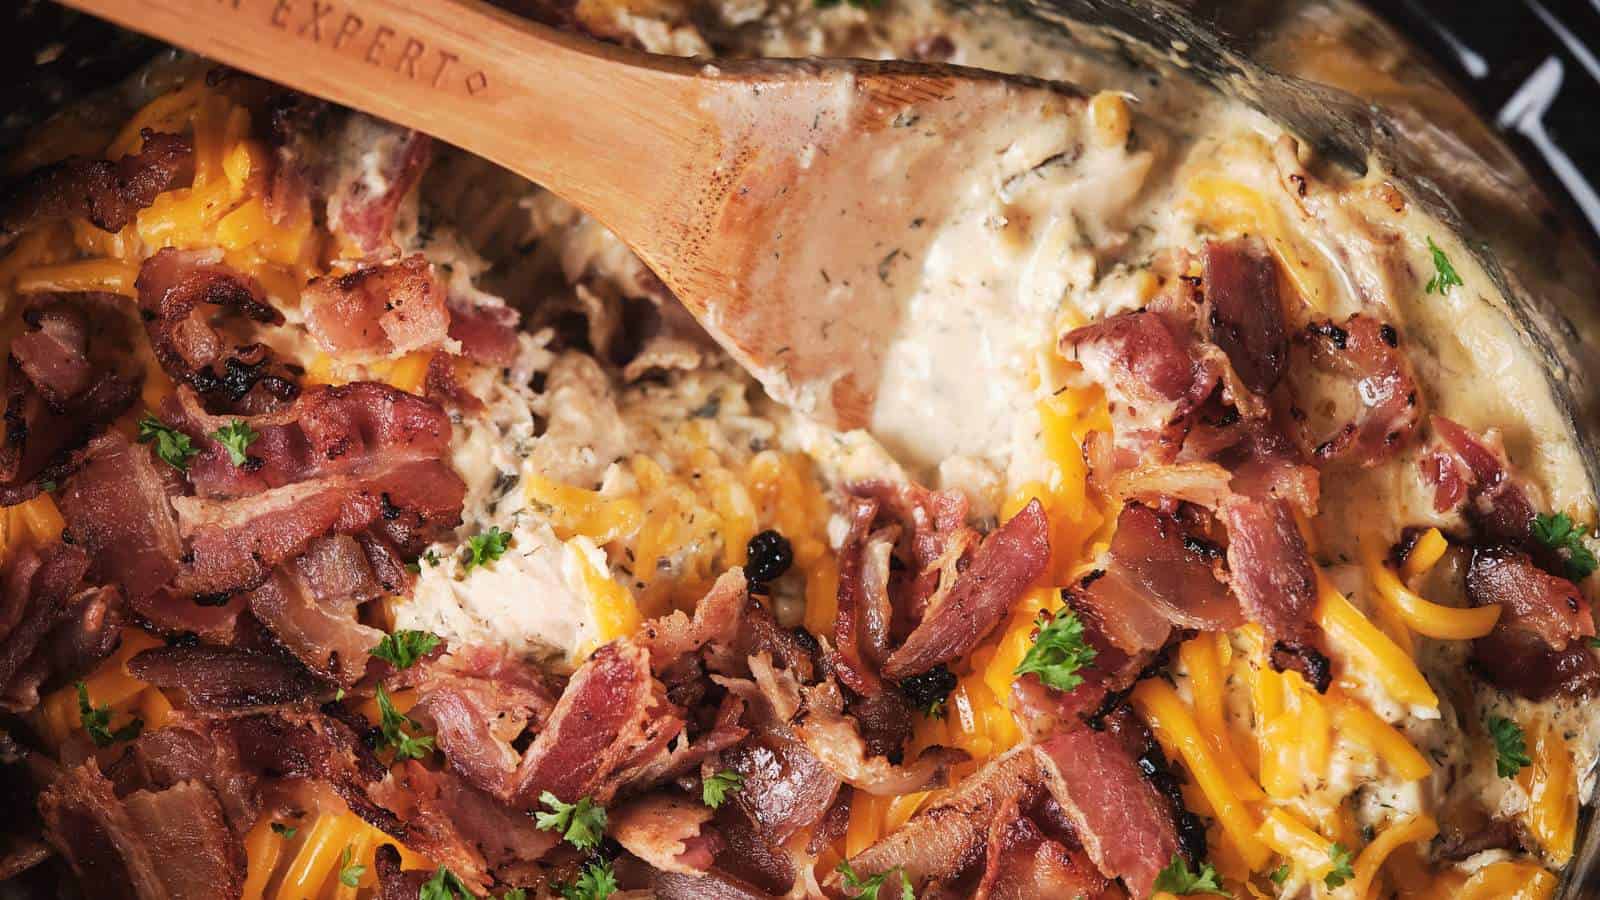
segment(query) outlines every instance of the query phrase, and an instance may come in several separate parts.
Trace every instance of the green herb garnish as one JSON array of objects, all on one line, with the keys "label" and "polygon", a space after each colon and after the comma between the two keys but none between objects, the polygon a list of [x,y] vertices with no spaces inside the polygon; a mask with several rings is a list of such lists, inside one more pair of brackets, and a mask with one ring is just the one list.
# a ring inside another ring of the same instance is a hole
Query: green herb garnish
[{"label": "green herb garnish", "polygon": [[1426,239],[1435,269],[1435,275],[1425,284],[1425,292],[1430,294],[1435,293],[1446,294],[1451,287],[1463,286],[1464,283],[1446,255],[1434,242],[1431,236]]},{"label": "green herb garnish", "polygon": [[431,736],[414,736],[406,732],[408,727],[416,723],[397,711],[382,685],[376,687],[376,700],[380,713],[381,746],[393,747],[395,761],[426,758],[433,752],[435,739]]},{"label": "green herb garnish", "polygon": [[92,706],[85,681],[78,681],[76,685],[81,725],[97,747],[107,747],[116,742],[132,740],[138,737],[142,730],[143,721],[136,717],[120,728],[114,730],[110,729],[111,711],[109,705]]},{"label": "green herb garnish", "polygon": [[1213,894],[1227,896],[1232,896],[1222,885],[1219,874],[1211,863],[1202,863],[1197,870],[1191,870],[1187,861],[1183,856],[1175,854],[1169,865],[1160,871],[1154,884],[1155,891],[1163,891],[1178,895]]},{"label": "green herb garnish", "polygon": [[597,847],[603,834],[607,820],[604,808],[594,804],[588,797],[582,797],[575,803],[565,803],[548,790],[541,794],[540,800],[550,811],[536,813],[535,819],[538,829],[557,832],[578,849],[587,850]]},{"label": "green herb garnish", "polygon": [[236,467],[243,466],[248,459],[246,449],[259,438],[260,434],[252,429],[246,421],[237,420],[218,429],[211,436],[221,444],[227,452],[232,463]]},{"label": "green herb garnish", "polygon": [[1595,571],[1600,562],[1583,541],[1588,527],[1574,523],[1565,512],[1552,515],[1540,514],[1535,517],[1532,529],[1534,537],[1541,543],[1561,555],[1565,562],[1569,573],[1574,579],[1581,580]]},{"label": "green herb garnish", "polygon": [[1515,777],[1521,769],[1531,764],[1531,760],[1528,756],[1524,732],[1513,720],[1499,716],[1489,716],[1486,722],[1488,730],[1495,744],[1497,774],[1503,778]]},{"label": "green herb garnish", "polygon": [[199,452],[187,434],[162,422],[152,413],[148,413],[139,421],[137,439],[141,444],[154,442],[156,455],[178,471],[186,471],[189,459]]},{"label": "green herb garnish", "polygon": [[704,779],[702,785],[702,800],[705,805],[714,809],[719,808],[729,794],[736,792],[742,788],[744,779],[742,775],[732,770],[723,770]]},{"label": "green herb garnish", "polygon": [[1329,854],[1332,868],[1324,875],[1324,883],[1329,888],[1337,888],[1354,878],[1352,853],[1341,844],[1335,843],[1330,847]]},{"label": "green herb garnish", "polygon": [[1050,619],[1042,610],[1035,621],[1037,632],[1034,643],[1014,671],[1016,675],[1034,673],[1045,686],[1061,691],[1069,691],[1083,683],[1083,679],[1077,672],[1095,659],[1097,652],[1086,640],[1083,624],[1072,610],[1063,610]]},{"label": "green herb garnish", "polygon": [[467,539],[467,548],[470,555],[463,568],[468,571],[478,566],[482,566],[497,560],[504,554],[511,541],[511,534],[503,531],[496,526],[491,526],[488,530]]},{"label": "green herb garnish", "polygon": [[431,633],[423,631],[402,629],[386,635],[380,641],[370,652],[371,655],[387,662],[397,669],[407,669],[436,648],[441,643],[441,638]]}]

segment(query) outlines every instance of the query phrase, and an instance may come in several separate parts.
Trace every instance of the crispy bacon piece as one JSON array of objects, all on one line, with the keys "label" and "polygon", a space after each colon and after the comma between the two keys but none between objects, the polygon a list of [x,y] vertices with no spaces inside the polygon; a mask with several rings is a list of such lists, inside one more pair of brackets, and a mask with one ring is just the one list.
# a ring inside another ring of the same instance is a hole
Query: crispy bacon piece
[{"label": "crispy bacon piece", "polygon": [[1575,641],[1596,635],[1590,604],[1572,582],[1542,570],[1527,553],[1506,546],[1475,549],[1467,575],[1467,594],[1474,606],[1499,604],[1503,610],[1497,626],[1533,633],[1552,649],[1562,650]]},{"label": "crispy bacon piece", "polygon": [[817,687],[806,689],[804,716],[792,723],[795,733],[819,762],[841,780],[864,792],[881,796],[893,796],[947,786],[950,767],[969,759],[963,751],[938,746],[927,748],[910,764],[896,765],[884,756],[871,756],[855,722],[843,714],[843,698],[836,684],[828,681]]},{"label": "crispy bacon piece", "polygon": [[141,150],[114,161],[73,158],[35,170],[0,189],[0,247],[8,246],[23,231],[42,224],[83,217],[104,231],[117,232],[133,221],[135,214],[152,203],[157,195],[182,182],[192,170],[192,147],[187,137],[143,129]]},{"label": "crispy bacon piece", "polygon": [[1528,542],[1535,513],[1522,484],[1515,478],[1496,429],[1479,437],[1456,422],[1436,414],[1429,422],[1438,441],[1421,460],[1424,478],[1435,487],[1435,511],[1443,513],[1460,508],[1467,519],[1478,531],[1491,540],[1520,544]]},{"label": "crispy bacon piece", "polygon": [[665,753],[667,744],[684,729],[682,715],[664,696],[664,687],[651,675],[647,651],[625,639],[600,647],[573,676],[544,727],[525,754],[513,778],[507,784],[506,795],[517,808],[535,808],[542,793],[548,790],[567,803],[588,795],[604,805],[625,781],[629,770]]},{"label": "crispy bacon piece", "polygon": [[[190,385],[211,404],[232,412],[261,412],[291,401],[299,390],[297,373],[276,363],[267,347],[250,339],[248,327],[283,324],[283,316],[268,303],[257,281],[223,264],[221,251],[188,251],[166,247],[144,261],[135,285],[153,352],[165,372],[177,382]],[[224,334],[215,323],[215,307],[226,311],[238,325],[233,335]]]},{"label": "crispy bacon piece", "polygon": [[181,386],[164,406],[166,420],[188,433],[200,453],[189,461],[188,475],[197,496],[222,499],[240,497],[321,476],[351,473],[375,463],[440,459],[448,454],[451,429],[448,415],[434,403],[379,382],[354,382],[339,386],[317,386],[302,393],[292,405],[275,412],[241,419],[259,436],[247,447],[247,463],[238,466],[213,434],[221,428],[242,420],[237,416],[208,415],[195,392]]},{"label": "crispy bacon piece", "polygon": [[1121,511],[1110,549],[1110,564],[1101,577],[1083,580],[1072,605],[1092,607],[1110,640],[1128,655],[1161,648],[1173,627],[1227,631],[1243,623],[1238,602],[1228,590],[1222,549],[1207,536],[1209,517],[1199,507],[1173,504],[1170,512],[1132,501]]},{"label": "crispy bacon piece", "polygon": [[397,252],[393,234],[402,204],[419,183],[432,157],[432,140],[427,136],[357,112],[346,116],[338,136],[326,215],[328,227],[336,236],[369,259],[383,259]]},{"label": "crispy bacon piece", "polygon": [[312,540],[303,555],[275,569],[266,582],[249,593],[246,602],[253,615],[272,632],[275,638],[310,670],[347,688],[352,686],[367,673],[370,651],[384,637],[383,631],[358,622],[358,607],[385,594],[357,540],[343,534]]},{"label": "crispy bacon piece", "polygon": [[1318,464],[1341,460],[1369,468],[1394,455],[1408,440],[1420,424],[1422,413],[1417,386],[1407,355],[1399,349],[1400,336],[1394,326],[1358,312],[1339,325],[1329,320],[1310,324],[1301,338],[1309,344],[1312,365],[1348,380],[1360,411],[1353,420],[1340,424],[1335,432],[1307,449]]},{"label": "crispy bacon piece", "polygon": [[136,608],[163,588],[177,574],[183,550],[170,500],[181,490],[174,470],[154,460],[148,448],[130,443],[120,432],[110,431],[89,443],[83,467],[66,482],[57,499],[73,541],[90,555],[92,579],[121,585]]},{"label": "crispy bacon piece", "polygon": [[511,745],[528,728],[549,718],[556,701],[551,697],[538,670],[498,648],[466,646],[412,667],[391,680],[417,686],[420,699],[410,714],[428,727],[452,768],[472,784],[491,794],[503,794],[507,778],[516,770],[520,757]]},{"label": "crispy bacon piece", "polygon": [[1600,665],[1583,639],[1595,635],[1591,606],[1572,582],[1542,570],[1527,553],[1506,546],[1475,549],[1467,577],[1468,597],[1475,606],[1497,603],[1502,607],[1502,614],[1491,634],[1474,641],[1474,667],[1496,686],[1536,701],[1561,693],[1571,696],[1587,696],[1600,687]]},{"label": "crispy bacon piece", "polygon": [[447,867],[478,893],[487,893],[493,881],[532,886],[542,874],[535,863],[561,841],[558,833],[538,829],[532,817],[510,807],[449,771],[432,771],[416,761],[406,761],[372,791],[372,796],[396,813],[403,825],[401,830],[389,832],[406,840],[409,847]]},{"label": "crispy bacon piece", "polygon": [[856,498],[850,501],[848,516],[851,526],[840,551],[836,617],[834,629],[836,670],[841,681],[858,694],[871,695],[883,689],[877,670],[887,652],[892,611],[888,595],[888,557],[893,548],[893,539],[873,538],[872,527],[878,508],[876,501]]},{"label": "crispy bacon piece", "polygon": [[[999,757],[954,787],[947,795],[923,808],[902,827],[850,859],[852,867],[863,879],[897,868],[901,868],[915,889],[934,881],[950,881],[984,860],[990,826],[1007,806],[1039,794],[1044,779],[1039,761],[1031,748],[1022,748]],[[836,873],[825,884],[837,890],[843,881]]]},{"label": "crispy bacon piece", "polygon": [[1278,384],[1289,365],[1289,343],[1278,286],[1279,274],[1275,258],[1259,239],[1243,237],[1227,241],[1207,241],[1204,250],[1204,306],[1202,318],[1207,338],[1224,352],[1241,383],[1251,392],[1265,396]]},{"label": "crispy bacon piece", "polygon": [[0,694],[0,706],[15,711],[31,710],[38,704],[41,692],[66,683],[91,671],[118,647],[125,619],[123,594],[115,587],[95,587],[82,590],[68,598],[59,621]]},{"label": "crispy bacon piece", "polygon": [[146,900],[205,900],[219,896],[239,896],[245,876],[245,854],[241,839],[228,828],[215,794],[202,783],[187,780],[161,791],[138,790],[120,799],[113,793],[112,786],[91,760],[76,768],[64,771],[40,795],[39,803],[49,841],[67,860],[82,884],[96,886],[97,896]]},{"label": "crispy bacon piece", "polygon": [[0,445],[0,504],[17,504],[37,495],[40,482],[62,479],[79,465],[83,445],[129,407],[138,393],[142,375],[131,370],[127,333],[131,325],[121,312],[122,299],[111,294],[86,293],[63,295],[41,295],[33,299],[21,315],[26,329],[12,340],[7,378],[4,445]]},{"label": "crispy bacon piece", "polygon": [[841,782],[786,729],[764,728],[722,754],[720,763],[744,777],[743,788],[732,796],[736,804],[764,835],[778,843],[786,842],[789,837],[810,827],[821,819],[838,794]]},{"label": "crispy bacon piece", "polygon": [[[80,589],[90,563],[82,548],[56,543],[38,550],[20,547],[9,562],[0,596],[0,706],[21,713],[38,703],[38,687],[58,668],[52,664],[53,644],[65,641],[64,660],[54,660],[64,666],[91,664],[115,647],[115,639],[104,634],[117,597],[107,597],[102,591]],[[76,648],[71,645],[81,635],[86,647]]]},{"label": "crispy bacon piece", "polygon": [[1258,500],[1236,495],[1225,501],[1220,512],[1229,536],[1227,558],[1231,575],[1231,584],[1248,620],[1261,624],[1270,639],[1292,643],[1304,643],[1311,628],[1317,592],[1315,571],[1304,539],[1286,501]]},{"label": "crispy bacon piece", "polygon": [[1090,859],[1108,877],[1121,878],[1135,897],[1149,896],[1159,871],[1168,865],[1181,848],[1170,803],[1144,775],[1129,751],[1111,734],[1081,727],[1070,729],[1031,749],[1037,756],[1052,795],[1067,816]]},{"label": "crispy bacon piece", "polygon": [[730,646],[736,641],[743,625],[749,600],[748,583],[742,569],[734,568],[722,574],[696,605],[692,619],[680,610],[647,622],[640,628],[637,640],[650,655],[652,670],[658,675],[676,662],[710,644]]},{"label": "crispy bacon piece", "polygon": [[608,816],[611,834],[624,848],[660,871],[694,875],[703,874],[712,867],[719,842],[715,832],[705,829],[715,812],[699,802],[675,795],[653,794],[628,803]]},{"label": "crispy bacon piece", "polygon": [[258,792],[264,773],[245,770],[231,741],[218,739],[204,720],[176,722],[158,730],[146,731],[129,744],[124,753],[107,767],[105,774],[112,781],[117,795],[124,796],[137,790],[164,791],[186,781],[204,783],[215,793],[229,826],[234,833],[243,836],[256,824],[262,805]]},{"label": "crispy bacon piece", "polygon": [[399,851],[393,844],[384,844],[376,849],[374,856],[374,867],[378,885],[377,900],[411,900],[420,896],[424,885],[432,878],[434,873],[424,870],[403,870]]},{"label": "crispy bacon piece", "polygon": [[326,686],[295,661],[276,653],[211,645],[194,644],[154,648],[140,652],[128,661],[128,671],[136,678],[164,690],[181,690],[187,704],[198,709],[216,711],[260,708],[307,702]]},{"label": "crispy bacon piece", "polygon": [[989,830],[983,873],[972,895],[975,900],[1029,900],[1046,897],[1102,898],[1120,896],[1122,892],[1113,890],[1110,880],[1098,872],[1083,852],[1048,837],[1034,821],[1023,814],[1014,798],[1002,809]]},{"label": "crispy bacon piece", "polygon": [[310,281],[302,293],[307,328],[318,345],[329,354],[362,357],[383,357],[438,347],[448,336],[450,313],[446,306],[446,289],[424,257],[416,255],[397,261],[367,266],[345,274],[327,276]]},{"label": "crispy bacon piece", "polygon": [[1203,345],[1183,319],[1165,309],[1150,309],[1121,314],[1081,327],[1063,336],[1060,347],[1062,353],[1082,366],[1086,376],[1106,390],[1114,425],[1114,445],[1095,449],[1094,455],[1111,458],[1099,460],[1094,469],[1103,476],[1136,465],[1152,456],[1162,463],[1175,458],[1188,427],[1187,419],[1216,389],[1224,377],[1225,358],[1216,348]]},{"label": "crispy bacon piece", "polygon": [[923,672],[968,652],[980,642],[1009,611],[1025,590],[1044,573],[1050,559],[1049,524],[1039,500],[1034,500],[985,538],[949,592],[931,602],[920,623],[883,664],[883,676],[897,681]]},{"label": "crispy bacon piece", "polygon": [[448,337],[460,343],[461,355],[481,365],[502,368],[511,366],[516,360],[519,351],[518,328],[522,317],[516,310],[504,304],[496,305],[484,302],[476,302],[451,294],[447,301],[449,316]]},{"label": "crispy bacon piece", "polygon": [[214,595],[255,588],[266,582],[273,568],[308,551],[313,541],[328,534],[355,535],[371,529],[405,553],[414,554],[458,523],[466,486],[450,466],[439,460],[402,461],[387,465],[379,458],[374,468],[289,484],[251,496],[228,500],[212,500],[195,497],[173,498],[181,534],[189,541],[191,561],[174,582],[175,589],[190,595]]}]

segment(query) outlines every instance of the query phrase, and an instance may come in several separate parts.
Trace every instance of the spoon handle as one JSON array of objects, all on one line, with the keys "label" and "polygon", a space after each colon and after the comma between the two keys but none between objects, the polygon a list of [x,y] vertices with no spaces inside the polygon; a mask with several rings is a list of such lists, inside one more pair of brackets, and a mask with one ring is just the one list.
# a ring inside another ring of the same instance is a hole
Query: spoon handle
[{"label": "spoon handle", "polygon": [[603,44],[533,23],[474,0],[64,0],[71,6],[233,67],[424,132],[527,176],[623,232],[637,234],[649,226],[650,207],[672,196],[674,186],[704,153],[705,116],[697,104],[704,82],[695,63]]}]

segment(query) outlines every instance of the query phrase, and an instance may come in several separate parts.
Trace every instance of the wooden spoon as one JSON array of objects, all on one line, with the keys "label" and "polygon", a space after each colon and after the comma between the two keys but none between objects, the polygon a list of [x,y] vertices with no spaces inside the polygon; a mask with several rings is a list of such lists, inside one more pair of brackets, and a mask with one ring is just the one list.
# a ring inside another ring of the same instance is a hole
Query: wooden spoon
[{"label": "wooden spoon", "polygon": [[[989,382],[996,361],[981,359],[988,319],[1007,319],[1007,307],[964,309],[965,320],[942,319],[926,295],[914,309],[930,251],[974,175],[1017,146],[1016,125],[1045,120],[1072,121],[1084,101],[1068,87],[960,67],[848,60],[699,61],[646,54],[556,31],[469,0],[66,0],[67,4],[248,72],[433,135],[526,176],[596,217],[631,247],[721,343],[779,399],[836,428],[871,427],[910,463],[932,465],[952,450],[993,456],[1010,438],[1008,390]],[[917,366],[946,369],[949,389],[918,391]],[[886,368],[901,387],[885,394]]]}]

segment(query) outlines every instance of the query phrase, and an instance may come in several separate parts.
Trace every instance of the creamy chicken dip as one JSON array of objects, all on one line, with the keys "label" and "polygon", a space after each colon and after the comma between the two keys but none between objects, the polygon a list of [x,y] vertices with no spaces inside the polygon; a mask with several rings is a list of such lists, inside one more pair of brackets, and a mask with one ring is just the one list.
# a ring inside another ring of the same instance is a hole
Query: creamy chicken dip
[{"label": "creamy chicken dip", "polygon": [[[1076,85],[1039,108],[981,110],[959,140],[936,132],[839,167],[797,148],[797,168],[839,181],[841,224],[826,238],[757,268],[745,290],[802,284],[816,302],[791,312],[796,334],[850,326],[861,278],[893,290],[880,341],[828,377],[869,376],[876,396],[866,428],[840,431],[821,396],[780,368],[747,372],[644,264],[601,223],[531,182],[426,137],[191,58],[164,59],[81,114],[49,122],[14,158],[0,216],[8,373],[0,700],[19,823],[0,871],[21,886],[116,881],[132,897],[1161,897],[1551,897],[1571,856],[1597,762],[1594,487],[1538,355],[1475,254],[1374,158],[1359,176],[1317,157],[1298,134],[1184,79],[1022,27],[1001,13],[909,0],[872,5],[580,0],[559,22],[605,40],[676,56],[903,58],[993,69]],[[843,197],[859,168],[905,182],[885,196]]]}]

